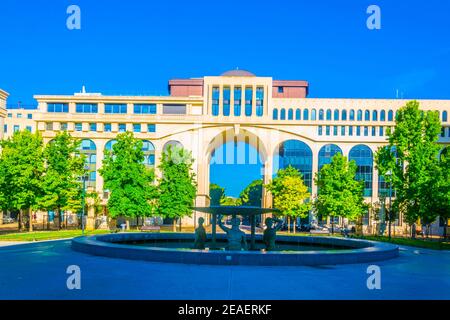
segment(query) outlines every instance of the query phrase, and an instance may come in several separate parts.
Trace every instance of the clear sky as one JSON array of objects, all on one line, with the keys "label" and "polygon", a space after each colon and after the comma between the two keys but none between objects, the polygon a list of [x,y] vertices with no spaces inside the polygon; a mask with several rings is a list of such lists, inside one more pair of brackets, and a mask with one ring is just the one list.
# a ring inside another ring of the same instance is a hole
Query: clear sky
[{"label": "clear sky", "polygon": [[[240,1],[182,0],[161,1],[143,0],[42,0],[38,1],[2,0],[0,7],[0,87],[10,93],[9,104],[35,104],[32,94],[70,94],[80,91],[83,84],[91,91],[107,94],[167,94],[167,80],[177,77],[200,77],[206,75],[217,75],[226,70],[236,68],[247,69],[260,76],[272,76],[276,79],[297,79],[310,81],[310,97],[395,98],[397,89],[404,98],[450,98],[450,0],[307,0]],[[67,30],[66,25],[66,9],[71,3],[81,7],[81,30]],[[366,8],[374,3],[381,8],[381,30],[368,30]]]}]

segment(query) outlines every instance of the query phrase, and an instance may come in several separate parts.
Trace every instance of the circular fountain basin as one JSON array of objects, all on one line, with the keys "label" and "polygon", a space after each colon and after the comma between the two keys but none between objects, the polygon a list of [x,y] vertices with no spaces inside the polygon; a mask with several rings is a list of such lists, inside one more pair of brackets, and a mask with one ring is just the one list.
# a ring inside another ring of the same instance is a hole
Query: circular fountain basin
[{"label": "circular fountain basin", "polygon": [[[228,251],[223,249],[215,250],[203,250],[189,249],[194,241],[194,235],[186,233],[117,233],[87,237],[77,237],[72,240],[72,248],[77,251],[94,255],[125,259],[173,263],[220,265],[243,265],[276,266],[325,265],[363,263],[391,259],[397,257],[399,253],[398,246],[386,243],[355,239],[327,237],[291,236],[277,236],[278,251]],[[226,243],[226,234],[217,234],[218,245]],[[256,235],[257,244],[262,242],[262,235]]]}]

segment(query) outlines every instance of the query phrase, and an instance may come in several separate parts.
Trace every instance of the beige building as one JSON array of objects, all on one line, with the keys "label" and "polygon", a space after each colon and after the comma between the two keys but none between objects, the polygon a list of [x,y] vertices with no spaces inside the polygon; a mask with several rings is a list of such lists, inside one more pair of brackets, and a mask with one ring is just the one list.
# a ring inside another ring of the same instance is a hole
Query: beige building
[{"label": "beige building", "polygon": [[7,98],[9,94],[5,91],[1,89],[0,90],[0,139],[3,138],[3,130],[5,122],[6,113],[6,104]]},{"label": "beige building", "polygon": [[[88,156],[91,172],[88,184],[99,192],[105,201],[109,194],[103,187],[103,179],[98,173],[104,157],[104,150],[111,148],[117,134],[126,131],[133,131],[135,136],[145,141],[146,164],[157,167],[162,152],[169,144],[179,144],[192,151],[195,160],[194,168],[198,183],[197,206],[209,205],[209,178],[210,162],[213,154],[215,161],[236,162],[240,163],[256,161],[258,156],[262,164],[262,175],[265,182],[269,181],[279,168],[290,164],[300,169],[313,195],[318,193],[313,178],[320,167],[329,162],[335,153],[340,152],[358,163],[358,178],[365,181],[365,195],[368,202],[376,203],[381,195],[389,196],[389,188],[374,167],[373,155],[378,148],[386,144],[386,129],[395,125],[395,113],[409,100],[391,99],[329,99],[308,98],[308,81],[275,80],[270,77],[258,77],[248,71],[234,70],[221,75],[192,79],[175,79],[169,81],[169,96],[107,96],[83,91],[72,95],[35,95],[39,107],[32,114],[30,121],[35,129],[41,132],[47,143],[61,130],[68,130],[73,136],[83,140],[82,149]],[[450,110],[450,100],[419,100],[422,110],[438,110],[444,127],[439,141],[443,147],[450,142],[450,123],[448,117]],[[229,151],[224,158],[214,152],[218,147],[229,141],[244,141],[254,146],[258,152],[254,155],[231,155]],[[17,113],[26,113],[15,109],[12,118],[6,118],[8,133],[10,127],[20,123]],[[264,192],[262,205],[271,206],[270,195]],[[189,218],[183,222],[191,225],[194,221]],[[367,217],[366,223],[369,227],[372,221]],[[397,227],[403,227],[400,221]]]}]

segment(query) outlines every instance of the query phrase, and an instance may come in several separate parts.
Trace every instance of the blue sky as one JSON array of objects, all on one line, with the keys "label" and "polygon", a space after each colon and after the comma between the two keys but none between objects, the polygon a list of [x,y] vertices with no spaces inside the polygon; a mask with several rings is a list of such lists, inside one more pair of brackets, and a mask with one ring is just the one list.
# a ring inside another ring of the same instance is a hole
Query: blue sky
[{"label": "blue sky", "polygon": [[[2,0],[0,11],[0,87],[11,93],[8,104],[35,104],[32,94],[72,94],[86,85],[88,90],[108,94],[167,94],[167,80],[177,77],[200,77],[206,75],[217,75],[226,70],[238,67],[249,70],[260,76],[272,76],[276,79],[302,79],[310,81],[310,97],[394,98],[398,89],[403,98],[450,98],[450,27],[449,22],[450,2],[446,0],[370,0],[339,0],[215,1],[73,0],[44,0],[38,1]],[[382,30],[370,31],[366,26],[366,9],[372,3],[381,7]],[[81,30],[70,31],[66,27],[66,9],[71,3],[81,7]]]}]

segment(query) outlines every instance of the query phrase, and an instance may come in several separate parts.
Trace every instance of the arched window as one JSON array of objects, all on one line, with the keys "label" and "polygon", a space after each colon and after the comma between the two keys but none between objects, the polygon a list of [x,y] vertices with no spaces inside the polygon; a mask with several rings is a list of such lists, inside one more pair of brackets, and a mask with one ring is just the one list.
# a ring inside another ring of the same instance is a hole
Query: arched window
[{"label": "arched window", "polygon": [[278,169],[282,169],[286,168],[290,165],[299,170],[302,174],[305,185],[311,188],[312,182],[312,153],[311,149],[308,145],[301,141],[297,140],[289,140],[280,144],[278,148],[278,153],[275,155],[274,164],[275,175]]},{"label": "arched window", "polygon": [[163,152],[166,152],[167,151],[169,147],[176,147],[183,148],[183,146],[181,142],[175,140],[171,140],[166,143],[165,143],[163,148]]},{"label": "arched window", "polygon": [[327,109],[326,114],[326,119],[327,121],[331,121],[332,119],[332,111],[329,109]]},{"label": "arched window", "polygon": [[342,121],[346,121],[347,119],[347,110],[343,109],[345,110],[342,110],[342,118],[341,116]]},{"label": "arched window", "polygon": [[311,120],[313,121],[317,120],[317,113],[316,109],[312,109],[311,114]]},{"label": "arched window", "polygon": [[300,109],[296,109],[295,116],[295,120],[301,120],[301,111]]},{"label": "arched window", "polygon": [[153,167],[155,163],[155,150],[154,146],[151,142],[147,140],[143,140],[143,145],[142,150],[144,153],[144,164],[149,167]]},{"label": "arched window", "polygon": [[447,111],[443,111],[442,116],[442,122],[447,122],[448,120],[448,113]]},{"label": "arched window", "polygon": [[319,152],[319,162],[318,164],[319,172],[325,164],[330,164],[332,159],[337,153],[341,153],[342,155],[342,151],[341,148],[336,145],[332,144],[329,144],[322,147]]},{"label": "arched window", "polygon": [[366,121],[370,121],[370,112],[371,111],[367,110],[366,109],[365,114],[364,120]]},{"label": "arched window", "polygon": [[356,120],[355,119],[355,112],[352,108],[352,110],[350,110],[349,120],[352,121]]},{"label": "arched window", "polygon": [[283,109],[281,109],[280,116],[280,120],[286,120],[286,111],[283,107]]},{"label": "arched window", "polygon": [[105,150],[108,151],[112,152],[113,150],[113,145],[117,143],[117,140],[111,140],[107,142],[105,146]]},{"label": "arched window", "polygon": [[388,121],[393,121],[393,111],[391,110],[389,110],[388,115]]},{"label": "arched window", "polygon": [[303,112],[303,120],[309,120],[309,113],[308,109],[304,109]]},{"label": "arched window", "polygon": [[288,120],[293,120],[294,116],[293,109],[289,109],[288,112]]},{"label": "arched window", "polygon": [[334,119],[335,121],[339,121],[339,111],[340,110],[336,109],[334,111]]},{"label": "arched window", "polygon": [[358,110],[357,113],[357,121],[362,121],[362,110]]},{"label": "arched window", "polygon": [[87,187],[91,187],[95,188],[96,180],[96,172],[97,154],[96,147],[95,143],[91,140],[87,139],[83,139],[79,148],[79,153],[85,155],[85,164],[88,169],[86,184]]},{"label": "arched window", "polygon": [[321,109],[319,111],[319,121],[323,121],[324,119],[324,111],[325,110]]},{"label": "arched window", "polygon": [[278,109],[274,108],[276,109],[273,109],[273,120],[278,120]]},{"label": "arched window", "polygon": [[350,150],[349,156],[349,160],[352,161],[352,160],[356,162],[357,168],[356,179],[360,181],[364,181],[364,197],[371,197],[372,195],[373,166],[373,154],[371,150],[368,146],[364,145],[357,145]]},{"label": "arched window", "polygon": [[386,121],[386,114],[385,110],[382,110],[380,113],[380,121]]},{"label": "arched window", "polygon": [[[391,189],[391,185],[390,184],[385,178],[383,175],[379,174],[378,183],[378,192],[380,196],[388,197],[390,196],[395,197],[395,190],[392,190],[392,193],[390,194]],[[391,152],[397,157],[396,147],[392,147]]]},{"label": "arched window", "polygon": [[372,115],[372,120],[374,121],[378,121],[378,114],[377,110],[373,110]]}]

